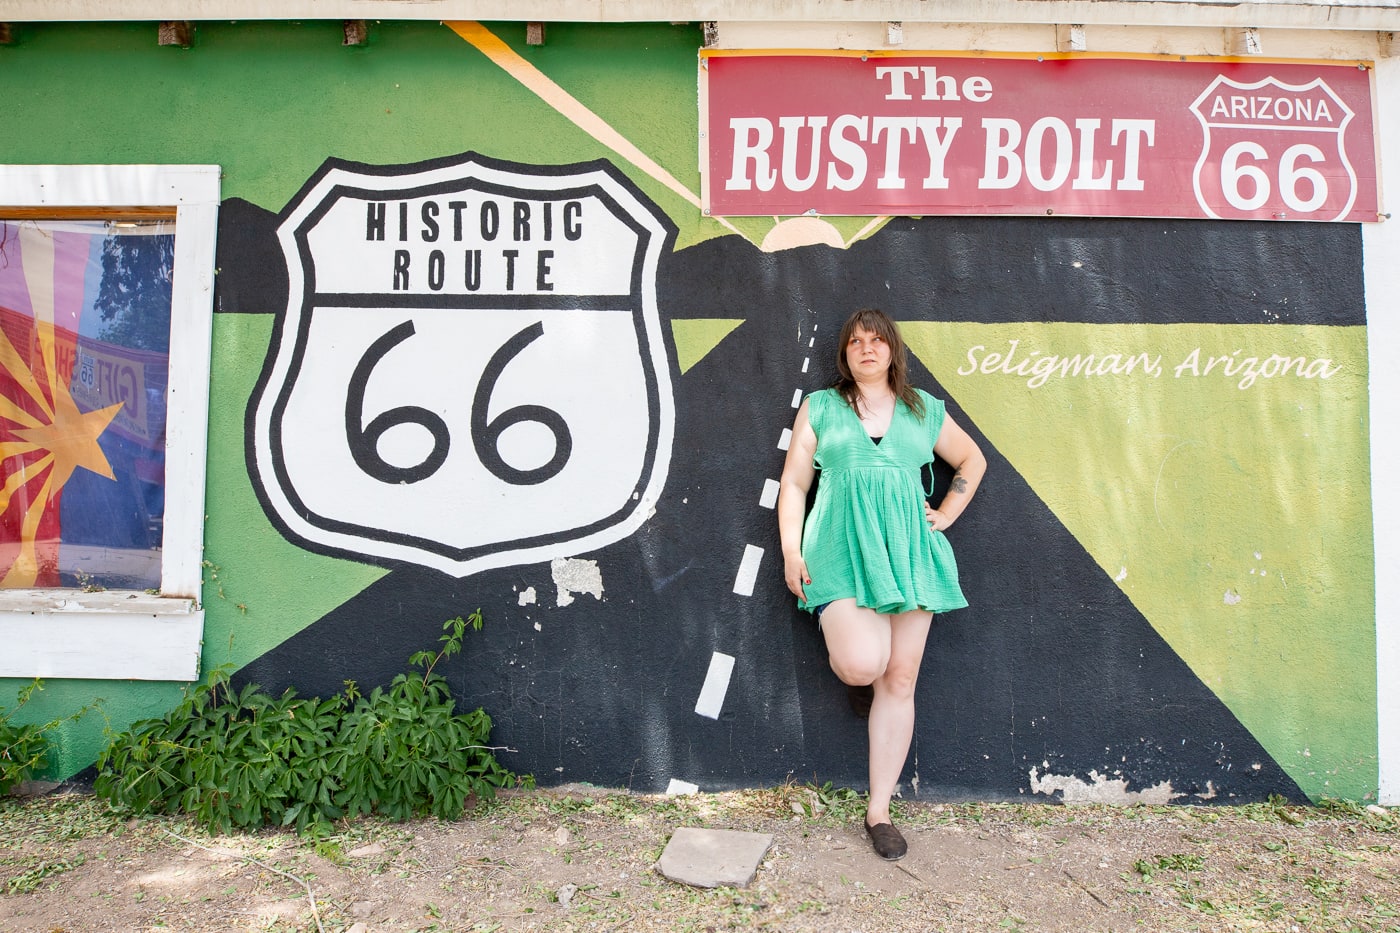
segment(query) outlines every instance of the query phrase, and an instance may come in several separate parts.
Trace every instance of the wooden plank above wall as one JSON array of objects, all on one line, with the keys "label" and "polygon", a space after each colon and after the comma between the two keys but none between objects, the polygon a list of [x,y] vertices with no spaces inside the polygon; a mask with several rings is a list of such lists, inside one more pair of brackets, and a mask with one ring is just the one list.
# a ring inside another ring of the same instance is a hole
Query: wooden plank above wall
[{"label": "wooden plank above wall", "polygon": [[145,221],[156,220],[175,221],[176,210],[165,207],[134,206],[124,207],[40,207],[28,206],[16,207],[0,205],[0,219],[21,220],[33,219],[84,220],[128,219]]},{"label": "wooden plank above wall", "polygon": [[[1269,0],[1240,4],[1211,3],[1200,0],[1100,0],[1091,4],[1060,2],[1027,3],[1022,0],[890,0],[834,3],[814,0],[615,0],[603,4],[586,0],[425,0],[410,4],[397,0],[192,0],[177,6],[185,20],[301,20],[332,19],[537,21],[542,22],[668,22],[693,21],[774,22],[844,22],[879,21],[1012,24],[1023,23],[1059,24],[1170,25],[1393,31],[1400,27],[1400,8],[1388,0]],[[158,0],[127,0],[120,4],[94,0],[10,0],[5,17],[11,22],[160,21],[170,18],[171,4]]]}]

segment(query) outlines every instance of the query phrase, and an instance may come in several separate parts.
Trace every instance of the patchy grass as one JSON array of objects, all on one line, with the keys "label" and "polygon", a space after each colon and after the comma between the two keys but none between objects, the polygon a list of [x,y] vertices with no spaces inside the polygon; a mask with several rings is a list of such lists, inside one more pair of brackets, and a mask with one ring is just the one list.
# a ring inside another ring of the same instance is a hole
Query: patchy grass
[{"label": "patchy grass", "polygon": [[[895,818],[910,840],[910,857],[893,865],[874,858],[861,831],[864,796],[829,784],[791,782],[771,789],[678,797],[637,795],[585,786],[504,794],[458,821],[357,819],[337,822],[312,838],[274,829],[214,836],[177,817],[124,818],[90,795],[0,801],[0,929],[154,929],[344,930],[360,920],[377,931],[610,930],[698,931],[761,928],[802,931],[1039,931],[1178,930],[1325,933],[1400,933],[1400,822],[1395,811],[1332,801],[1306,808],[1275,799],[1245,806],[1068,807],[1045,804],[938,804],[898,801]],[[750,887],[701,890],[669,882],[654,866],[674,830],[683,825],[770,833],[775,840]]]}]

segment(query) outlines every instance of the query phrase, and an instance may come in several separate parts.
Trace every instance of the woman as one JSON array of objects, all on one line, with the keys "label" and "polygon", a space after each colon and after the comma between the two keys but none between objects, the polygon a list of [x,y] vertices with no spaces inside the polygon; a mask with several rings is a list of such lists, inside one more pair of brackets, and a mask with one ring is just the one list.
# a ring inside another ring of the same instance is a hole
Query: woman
[{"label": "woman", "polygon": [[[787,586],[798,598],[800,607],[815,612],[836,675],[850,687],[873,686],[868,716],[869,794],[865,825],[876,853],[888,860],[903,858],[908,846],[890,818],[890,801],[908,754],[914,726],[914,688],[933,614],[966,606],[950,545],[942,534],[962,514],[982,480],[987,464],[975,441],[944,412],[944,403],[908,384],[906,350],[896,325],[881,310],[863,309],[850,316],[840,334],[835,387],[811,394],[799,408],[780,484],[778,515]],[[955,468],[952,484],[936,510],[927,505],[920,470],[936,456]],[[823,474],[811,513],[803,520],[807,496],[818,466]]]}]

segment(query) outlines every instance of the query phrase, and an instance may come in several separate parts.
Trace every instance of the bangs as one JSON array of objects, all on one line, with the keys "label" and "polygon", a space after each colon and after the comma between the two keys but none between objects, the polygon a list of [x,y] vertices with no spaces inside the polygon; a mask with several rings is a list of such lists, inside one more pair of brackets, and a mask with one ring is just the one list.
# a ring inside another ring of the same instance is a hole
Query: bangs
[{"label": "bangs", "polygon": [[844,347],[858,328],[877,334],[892,346],[900,346],[902,342],[896,325],[885,313],[877,309],[862,309],[849,318],[843,330],[841,342]]}]

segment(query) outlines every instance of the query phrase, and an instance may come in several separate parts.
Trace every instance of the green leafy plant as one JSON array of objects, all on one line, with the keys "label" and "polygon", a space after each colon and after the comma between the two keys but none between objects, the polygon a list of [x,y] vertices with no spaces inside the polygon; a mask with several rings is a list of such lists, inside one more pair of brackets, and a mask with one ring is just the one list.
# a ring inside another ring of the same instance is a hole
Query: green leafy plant
[{"label": "green leafy plant", "polygon": [[253,684],[234,692],[226,667],[217,670],[163,718],[141,721],[114,739],[99,759],[95,792],[117,806],[136,812],[184,812],[209,828],[226,832],[269,824],[293,827],[305,834],[323,833],[331,820],[375,812],[396,820],[430,814],[443,818],[460,817],[469,798],[492,800],[498,787],[532,783],[501,766],[487,743],[492,721],[484,711],[458,712],[447,682],[433,670],[441,660],[459,652],[467,625],[481,629],[481,611],[445,623],[440,650],[415,653],[409,662],[422,669],[399,675],[387,686],[362,695],[352,681],[333,699],[301,698],[291,688],[275,699]]},{"label": "green leafy plant", "polygon": [[783,811],[790,811],[801,817],[837,825],[863,818],[866,806],[866,795],[847,787],[839,787],[829,781],[819,784],[814,780],[801,786],[790,779],[774,789],[774,803]]},{"label": "green leafy plant", "polygon": [[13,787],[27,779],[45,761],[46,747],[42,726],[30,723],[20,724],[13,723],[13,714],[25,705],[34,691],[41,688],[41,683],[37,679],[20,690],[16,706],[12,709],[0,711],[0,795],[7,794]]},{"label": "green leafy plant", "polygon": [[48,746],[47,733],[63,723],[77,720],[97,704],[91,704],[67,716],[40,723],[15,723],[15,714],[27,704],[35,693],[43,689],[43,680],[36,678],[19,691],[16,704],[10,708],[0,708],[0,796],[8,794],[12,788],[29,779],[34,773],[42,770],[46,762]]}]

